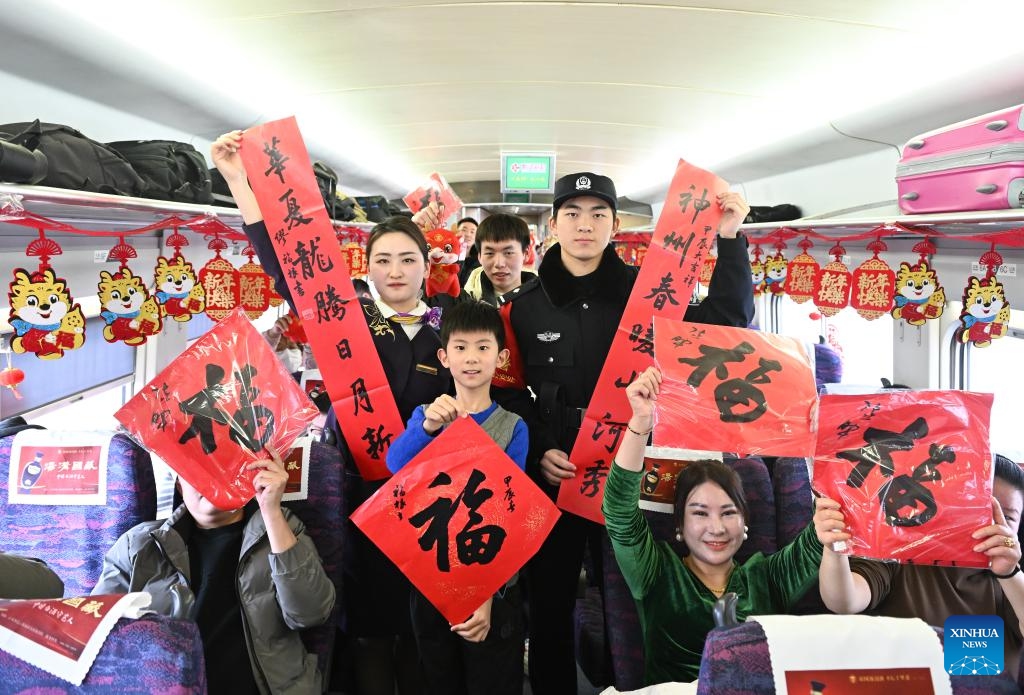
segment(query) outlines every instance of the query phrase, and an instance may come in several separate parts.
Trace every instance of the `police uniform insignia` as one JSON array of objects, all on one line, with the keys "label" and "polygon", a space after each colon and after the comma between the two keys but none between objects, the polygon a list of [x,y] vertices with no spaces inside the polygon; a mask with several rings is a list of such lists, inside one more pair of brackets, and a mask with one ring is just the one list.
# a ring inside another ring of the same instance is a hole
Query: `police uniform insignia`
[{"label": "police uniform insignia", "polygon": [[591,183],[590,179],[586,176],[580,176],[577,180],[575,186],[576,190],[589,190],[591,187]]},{"label": "police uniform insignia", "polygon": [[561,335],[560,333],[555,333],[551,331],[546,331],[546,332],[537,334],[537,338],[542,342],[549,343],[554,342],[560,339]]}]

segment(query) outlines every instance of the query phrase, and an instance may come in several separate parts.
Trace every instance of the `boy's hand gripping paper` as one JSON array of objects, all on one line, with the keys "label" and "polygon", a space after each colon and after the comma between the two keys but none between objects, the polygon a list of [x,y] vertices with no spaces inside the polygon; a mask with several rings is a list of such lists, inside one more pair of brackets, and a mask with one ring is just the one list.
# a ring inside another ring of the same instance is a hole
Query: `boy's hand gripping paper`
[{"label": "boy's hand gripping paper", "polygon": [[163,460],[220,510],[238,509],[254,496],[253,479],[257,471],[245,470],[249,463],[269,456],[268,447],[284,456],[317,415],[318,411],[239,308],[235,310],[186,350],[114,415],[134,437]]},{"label": "boy's hand gripping paper", "polygon": [[978,541],[970,535],[979,528],[992,522],[992,459],[989,444],[989,421],[993,395],[955,391],[895,391],[859,396],[824,395],[820,401],[819,428],[813,476],[814,490],[839,502],[853,538],[848,542],[852,555],[909,563],[988,567],[988,557],[973,550]]},{"label": "boy's hand gripping paper", "polygon": [[461,623],[496,592],[529,560],[546,538],[559,514],[554,505],[471,418],[458,418],[352,515],[352,521],[383,551],[451,624]]}]

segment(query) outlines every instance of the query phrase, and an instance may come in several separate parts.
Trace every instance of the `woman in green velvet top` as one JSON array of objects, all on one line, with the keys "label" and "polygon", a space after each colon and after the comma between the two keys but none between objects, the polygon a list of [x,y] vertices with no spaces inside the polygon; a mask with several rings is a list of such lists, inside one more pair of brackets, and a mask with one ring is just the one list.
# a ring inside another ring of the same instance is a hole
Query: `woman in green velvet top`
[{"label": "woman in green velvet top", "polygon": [[830,544],[849,539],[838,503],[826,498],[818,498],[813,522],[789,545],[768,556],[757,553],[741,565],[732,560],[746,536],[747,508],[739,478],[734,471],[716,460],[688,465],[679,475],[675,499],[678,539],[684,541],[690,553],[683,561],[666,542],[656,542],[638,506],[644,449],[653,421],[653,411],[661,381],[660,371],[651,367],[625,389],[633,412],[606,483],[603,510],[614,553],[639,610],[645,649],[645,679],[648,684],[696,681],[706,635],[713,627],[712,606],[727,591],[738,594],[737,617],[786,612],[812,585],[821,572],[821,582],[851,581],[848,559],[833,552]]}]

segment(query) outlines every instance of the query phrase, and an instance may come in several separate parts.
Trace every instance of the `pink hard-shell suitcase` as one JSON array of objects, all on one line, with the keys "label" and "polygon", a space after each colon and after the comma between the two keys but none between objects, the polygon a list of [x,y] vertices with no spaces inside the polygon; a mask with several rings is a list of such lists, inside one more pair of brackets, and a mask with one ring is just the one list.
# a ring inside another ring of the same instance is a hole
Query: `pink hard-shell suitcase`
[{"label": "pink hard-shell suitcase", "polygon": [[1013,108],[991,113],[923,134],[910,140],[905,146],[896,174],[900,209],[907,213],[923,213],[1020,208],[1024,207],[1024,104]]}]

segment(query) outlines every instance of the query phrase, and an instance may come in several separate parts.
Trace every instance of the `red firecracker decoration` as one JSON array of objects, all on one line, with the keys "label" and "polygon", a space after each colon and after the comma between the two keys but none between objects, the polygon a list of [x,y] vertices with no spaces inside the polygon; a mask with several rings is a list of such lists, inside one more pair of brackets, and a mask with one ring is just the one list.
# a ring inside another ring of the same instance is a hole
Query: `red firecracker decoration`
[{"label": "red firecracker decoration", "polygon": [[151,295],[142,278],[133,274],[126,262],[138,257],[136,250],[122,238],[108,253],[108,260],[120,261],[120,268],[112,274],[107,271],[101,271],[98,286],[98,296],[101,310],[100,315],[105,323],[103,334],[105,340],[111,343],[122,342],[130,347],[144,344],[150,336],[158,334],[163,326],[160,305]]},{"label": "red firecracker decoration", "polygon": [[987,268],[985,277],[981,280],[973,276],[969,277],[963,296],[963,307],[960,318],[961,326],[958,334],[962,343],[970,342],[977,347],[988,347],[992,340],[1000,338],[1006,334],[1011,315],[1010,306],[1006,298],[1003,286],[996,278],[997,269],[1002,265],[1003,259],[992,244],[991,249],[981,256],[980,264]]},{"label": "red firecracker decoration", "polygon": [[717,261],[717,257],[710,249],[707,256],[704,260],[701,267],[700,273],[698,277],[698,282],[706,287],[709,287]]},{"label": "red firecracker decoration", "polygon": [[923,325],[928,319],[937,319],[942,315],[945,304],[945,295],[936,273],[930,266],[929,257],[935,254],[937,249],[931,241],[927,239],[915,245],[912,250],[920,255],[918,262],[912,265],[903,261],[896,275],[895,286],[895,305],[890,314],[896,320],[904,319],[909,325],[918,326]]},{"label": "red firecracker decoration", "polygon": [[851,285],[851,275],[848,268],[842,261],[842,257],[847,251],[838,243],[828,251],[835,259],[824,266],[819,274],[815,299],[815,303],[821,314],[828,317],[833,316],[848,305]]},{"label": "red firecracker decoration", "polygon": [[774,295],[781,295],[785,294],[785,287],[788,268],[788,261],[782,250],[788,247],[782,240],[775,242],[776,254],[767,257],[764,263],[765,279],[765,291]]},{"label": "red firecracker decoration", "polygon": [[755,297],[759,296],[764,292],[765,286],[765,268],[761,258],[762,252],[759,244],[755,244],[755,246],[750,264],[753,289],[753,293]]},{"label": "red firecracker decoration", "polygon": [[205,291],[198,279],[192,264],[185,259],[181,252],[181,247],[189,245],[187,238],[176,230],[164,243],[175,250],[171,258],[159,256],[154,270],[155,288],[154,295],[161,308],[162,317],[170,317],[179,322],[189,322],[192,316],[203,312],[205,308]]},{"label": "red firecracker decoration", "polygon": [[248,257],[248,261],[238,269],[239,293],[239,302],[249,319],[254,320],[263,315],[269,309],[272,292],[272,282],[261,266],[254,262],[255,252],[251,245],[247,245],[241,252]]},{"label": "red firecracker decoration", "polygon": [[221,252],[227,248],[227,243],[216,234],[208,244],[208,248],[215,251],[215,256],[200,270],[199,279],[206,296],[206,306],[205,313],[215,321],[219,321],[227,317],[240,302],[240,279],[238,270],[228,261],[220,256]]},{"label": "red firecracker decoration", "polygon": [[60,359],[65,351],[81,347],[85,340],[85,317],[79,304],[74,301],[64,279],[58,277],[48,261],[51,256],[62,255],[62,248],[51,239],[46,238],[43,230],[39,228],[39,238],[30,242],[26,250],[26,256],[39,258],[39,268],[34,273],[22,268],[14,269],[14,280],[9,284],[10,324],[14,330],[10,348],[16,353],[34,353],[39,359]]},{"label": "red firecracker decoration", "polygon": [[862,263],[853,273],[850,305],[866,320],[874,320],[890,312],[893,306],[895,291],[894,287],[895,275],[887,263],[877,255],[888,249],[880,237],[866,247],[874,255]]},{"label": "red firecracker decoration", "polygon": [[785,291],[795,303],[802,304],[814,298],[817,290],[817,282],[820,269],[819,264],[808,252],[814,244],[806,237],[797,244],[802,252],[791,260],[788,267],[785,285]]}]

